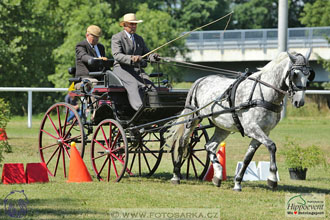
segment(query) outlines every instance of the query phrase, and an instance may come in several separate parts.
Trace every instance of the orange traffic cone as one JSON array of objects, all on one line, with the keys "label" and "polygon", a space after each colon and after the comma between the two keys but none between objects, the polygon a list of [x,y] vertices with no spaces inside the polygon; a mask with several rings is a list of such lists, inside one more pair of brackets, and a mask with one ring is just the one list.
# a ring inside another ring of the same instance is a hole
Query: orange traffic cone
[{"label": "orange traffic cone", "polygon": [[226,146],[225,142],[221,142],[219,152],[218,150],[217,157],[218,159],[220,164],[222,167],[222,179],[223,181],[227,179],[226,172],[226,155],[225,146]]},{"label": "orange traffic cone", "polygon": [[85,164],[80,155],[80,154],[76,148],[76,144],[77,143],[73,142],[71,144],[71,152],[69,170],[68,182],[90,182],[93,180],[92,179],[89,173]]},{"label": "orange traffic cone", "polygon": [[[221,142],[219,151],[218,151],[216,155],[218,159],[220,164],[222,167],[222,180],[226,180],[227,179],[226,172],[226,164],[225,142]],[[213,164],[211,164],[206,174],[203,179],[205,181],[212,181],[213,175],[214,175],[214,171]]]}]

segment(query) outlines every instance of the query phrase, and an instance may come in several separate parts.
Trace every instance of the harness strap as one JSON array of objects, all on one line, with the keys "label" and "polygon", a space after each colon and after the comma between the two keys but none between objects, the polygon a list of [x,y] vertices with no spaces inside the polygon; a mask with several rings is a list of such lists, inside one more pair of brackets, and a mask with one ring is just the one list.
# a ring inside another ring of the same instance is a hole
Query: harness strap
[{"label": "harness strap", "polygon": [[[231,90],[228,91],[230,94],[228,98],[228,100],[230,108],[234,107],[235,105],[235,99],[236,91],[240,83],[246,79],[246,77],[242,76],[243,77],[239,77],[232,86]],[[234,109],[232,112],[232,117],[235,123],[237,128],[243,137],[244,137],[244,129],[239,119],[236,111]]]},{"label": "harness strap", "polygon": [[263,100],[259,99],[255,99],[248,102],[243,103],[240,105],[238,110],[242,109],[246,109],[256,107],[262,107],[268,110],[272,111],[276,113],[280,113],[282,110],[283,105],[280,105],[274,104],[270,102]]}]

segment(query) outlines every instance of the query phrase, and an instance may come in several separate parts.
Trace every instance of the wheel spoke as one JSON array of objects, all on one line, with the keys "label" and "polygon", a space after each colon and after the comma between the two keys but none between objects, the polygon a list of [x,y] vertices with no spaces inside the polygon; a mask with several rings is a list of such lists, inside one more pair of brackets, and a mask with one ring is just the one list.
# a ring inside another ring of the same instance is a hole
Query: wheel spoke
[{"label": "wheel spoke", "polygon": [[78,135],[73,137],[71,137],[62,141],[67,142],[68,142],[75,139],[80,140],[81,140],[81,134]]},{"label": "wheel spoke", "polygon": [[95,142],[99,145],[106,150],[108,150],[108,148],[107,148],[97,140],[95,138],[94,141]]},{"label": "wheel spoke", "polygon": [[104,162],[99,172],[99,176],[101,174],[106,163],[109,159],[109,155],[106,160]]},{"label": "wheel spoke", "polygon": [[66,130],[67,124],[67,120],[69,112],[69,108],[66,108],[65,121],[64,122],[63,133],[64,135]]},{"label": "wheel spoke", "polygon": [[151,169],[150,166],[146,157],[145,153],[142,153],[143,156],[149,171],[150,173]]},{"label": "wheel spoke", "polygon": [[60,148],[59,145],[57,148],[51,156],[47,162],[46,165],[48,165],[50,161],[54,156],[56,153]]},{"label": "wheel spoke", "polygon": [[51,123],[59,138],[60,137],[61,137],[58,131],[58,130],[55,125],[49,114],[47,116]]},{"label": "wheel spoke", "polygon": [[198,178],[198,176],[196,168],[194,161],[192,157],[190,157],[190,160],[195,174],[195,178]]},{"label": "wheel spoke", "polygon": [[[65,179],[66,177],[66,170],[65,161],[65,157],[64,150],[62,150],[63,163],[64,175]],[[66,149],[65,146],[64,149]]]},{"label": "wheel spoke", "polygon": [[109,160],[108,167],[108,172],[107,181],[109,182],[110,181],[111,167],[111,163]]},{"label": "wheel spoke", "polygon": [[42,129],[41,130],[41,131],[47,134],[51,137],[57,140],[58,140],[58,137],[53,136],[53,135],[46,131]]},{"label": "wheel spoke", "polygon": [[101,155],[96,157],[92,157],[92,160],[96,160],[105,156],[107,156],[107,154],[103,154]]},{"label": "wheel spoke", "polygon": [[44,150],[55,146],[58,146],[57,142],[56,144],[52,144],[45,147],[41,147],[40,150]]},{"label": "wheel spoke", "polygon": [[[136,155],[138,153],[134,153],[133,158],[131,162],[130,170],[132,170],[132,169]],[[135,151],[136,151],[136,150],[135,149]]]},{"label": "wheel spoke", "polygon": [[115,173],[116,177],[118,178],[119,175],[118,174],[117,170],[113,157],[111,157],[111,162],[112,162]]},{"label": "wheel spoke", "polygon": [[[100,128],[102,132],[103,136],[104,139],[106,143],[108,148],[110,148],[110,146],[108,142],[107,143],[107,139],[102,125]],[[96,140],[94,140],[98,142],[97,143],[105,149],[108,149],[106,148],[102,145]]]},{"label": "wheel spoke", "polygon": [[54,174],[54,176],[56,176],[58,165],[61,154],[62,149],[63,148],[59,147],[59,151],[56,163]]},{"label": "wheel spoke", "polygon": [[187,180],[189,177],[190,163],[190,155],[187,160],[187,165],[186,178]]},{"label": "wheel spoke", "polygon": [[192,155],[204,168],[205,166],[205,165],[193,152]]},{"label": "wheel spoke", "polygon": [[113,148],[117,142],[118,139],[120,135],[121,137],[121,133],[119,132],[118,132],[115,138],[115,139],[112,144],[111,149],[113,149]]},{"label": "wheel spoke", "polygon": [[62,131],[61,120],[60,115],[59,106],[56,107],[58,119],[59,125],[59,132],[61,138],[62,136]]},{"label": "wheel spoke", "polygon": [[67,143],[63,143],[65,144],[63,147],[69,159],[70,157],[70,155],[67,148],[68,146],[70,149],[71,145],[70,147]]}]

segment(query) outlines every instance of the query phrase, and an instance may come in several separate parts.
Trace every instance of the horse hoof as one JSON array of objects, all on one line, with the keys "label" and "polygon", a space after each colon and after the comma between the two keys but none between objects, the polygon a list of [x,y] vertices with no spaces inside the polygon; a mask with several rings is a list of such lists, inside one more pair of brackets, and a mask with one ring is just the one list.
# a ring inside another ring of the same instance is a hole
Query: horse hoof
[{"label": "horse hoof", "polygon": [[240,192],[243,190],[239,188],[233,188],[233,191]]},{"label": "horse hoof", "polygon": [[213,177],[212,180],[213,184],[218,187],[220,187],[221,183],[221,179],[217,178],[218,177]]},{"label": "horse hoof", "polygon": [[276,184],[278,183],[271,180],[267,179],[267,183],[270,188],[274,190],[275,189],[276,189],[278,184]]},{"label": "horse hoof", "polygon": [[175,185],[181,184],[180,183],[180,179],[171,179],[171,183]]}]

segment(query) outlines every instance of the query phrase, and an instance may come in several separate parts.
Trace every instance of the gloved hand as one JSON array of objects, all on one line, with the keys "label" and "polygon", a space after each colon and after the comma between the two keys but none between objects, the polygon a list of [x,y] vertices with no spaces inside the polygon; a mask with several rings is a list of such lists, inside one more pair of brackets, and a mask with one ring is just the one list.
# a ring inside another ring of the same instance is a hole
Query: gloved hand
[{"label": "gloved hand", "polygon": [[145,68],[147,67],[147,61],[144,59],[142,59],[140,63],[140,67]]},{"label": "gloved hand", "polygon": [[136,56],[132,56],[131,59],[133,63],[136,63],[141,61],[142,59],[142,57],[138,55],[134,55]]},{"label": "gloved hand", "polygon": [[156,53],[152,53],[154,54],[151,54],[149,59],[150,59],[151,62],[155,62],[160,61],[160,55]]}]

